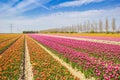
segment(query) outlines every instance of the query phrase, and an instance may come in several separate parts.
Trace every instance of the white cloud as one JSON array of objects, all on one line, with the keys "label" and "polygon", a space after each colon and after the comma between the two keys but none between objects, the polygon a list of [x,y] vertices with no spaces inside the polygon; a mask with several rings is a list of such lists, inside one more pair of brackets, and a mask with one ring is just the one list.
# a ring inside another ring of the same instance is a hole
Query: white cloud
[{"label": "white cloud", "polygon": [[13,4],[14,4],[20,0],[12,0],[7,3],[0,3],[1,8],[0,6],[0,12],[6,11],[7,10],[11,8]]},{"label": "white cloud", "polygon": [[103,0],[75,0],[73,1],[65,2],[52,7],[53,8],[68,7],[81,6],[82,5],[92,3],[105,1]]},{"label": "white cloud", "polygon": [[12,16],[22,14],[23,12],[31,10],[35,8],[40,7],[45,9],[49,9],[45,6],[44,5],[44,4],[52,0],[45,0],[47,1],[43,0],[23,0],[23,1],[18,3],[16,6],[12,7],[12,5],[16,3],[18,0],[13,0],[11,1],[10,2],[5,4],[6,3],[0,3],[1,6],[2,4],[2,7],[0,7],[0,14],[4,16]]},{"label": "white cloud", "polygon": [[0,28],[1,26],[0,32],[3,32],[6,28],[7,25],[8,27],[11,23],[14,24],[15,27],[14,27],[16,30],[16,32],[18,27],[21,31],[24,30],[37,30],[50,28],[54,28],[58,27],[67,26],[76,25],[84,22],[85,21],[90,20],[91,22],[94,21],[96,22],[97,21],[100,19],[106,20],[104,19],[107,18],[110,20],[114,17],[115,19],[116,17],[117,25],[120,25],[119,20],[120,22],[120,15],[119,13],[120,7],[115,7],[117,8],[106,10],[96,10],[82,11],[84,12],[79,11],[67,12],[62,12],[54,13],[49,15],[41,16],[34,18],[30,19],[29,17],[29,19],[22,16],[21,16],[17,18],[13,17],[13,19],[3,19],[5,20],[1,19],[0,22]]}]

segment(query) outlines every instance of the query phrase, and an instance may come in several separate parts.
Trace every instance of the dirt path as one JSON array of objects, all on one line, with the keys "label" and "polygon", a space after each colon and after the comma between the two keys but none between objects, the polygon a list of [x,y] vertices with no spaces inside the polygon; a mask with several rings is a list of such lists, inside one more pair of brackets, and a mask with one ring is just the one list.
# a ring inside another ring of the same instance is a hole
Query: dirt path
[{"label": "dirt path", "polygon": [[30,62],[30,58],[27,44],[27,41],[25,39],[25,53],[24,51],[22,62],[20,68],[21,68],[21,72],[19,73],[21,73],[19,79],[17,80],[33,80],[33,77],[32,66]]},{"label": "dirt path", "polygon": [[93,42],[103,43],[107,44],[111,44],[120,45],[120,42],[113,41],[103,40],[91,39],[81,38],[71,37],[59,36],[50,35],[42,34],[37,34],[40,35],[51,36],[52,37],[65,38],[70,39],[81,40]]},{"label": "dirt path", "polygon": [[73,69],[71,65],[68,64],[54,54],[49,50],[39,43],[37,41],[33,40],[35,42],[42,48],[47,52],[55,59],[59,62],[62,64],[60,65],[62,65],[68,69],[72,75],[73,75],[81,80],[96,80],[94,78],[86,79],[83,73],[82,73],[76,69]]},{"label": "dirt path", "polygon": [[27,44],[27,41],[25,41],[25,80],[33,80],[33,77],[32,66],[30,62],[30,58]]}]

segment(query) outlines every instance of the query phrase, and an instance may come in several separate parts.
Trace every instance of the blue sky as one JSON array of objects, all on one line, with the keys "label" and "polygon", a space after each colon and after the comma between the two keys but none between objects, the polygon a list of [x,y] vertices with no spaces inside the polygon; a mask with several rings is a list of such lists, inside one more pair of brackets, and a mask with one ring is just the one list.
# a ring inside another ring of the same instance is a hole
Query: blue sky
[{"label": "blue sky", "polygon": [[10,24],[13,24],[13,31],[16,32],[20,32],[24,30],[39,30],[51,28],[66,26],[75,25],[79,24],[87,20],[93,21],[93,22],[98,20],[101,19],[106,19],[104,18],[112,19],[114,16],[116,19],[118,24],[117,24],[119,27],[120,15],[120,0],[0,0],[0,6],[1,4],[0,11],[0,31],[1,33],[6,32],[4,33],[10,32]]}]

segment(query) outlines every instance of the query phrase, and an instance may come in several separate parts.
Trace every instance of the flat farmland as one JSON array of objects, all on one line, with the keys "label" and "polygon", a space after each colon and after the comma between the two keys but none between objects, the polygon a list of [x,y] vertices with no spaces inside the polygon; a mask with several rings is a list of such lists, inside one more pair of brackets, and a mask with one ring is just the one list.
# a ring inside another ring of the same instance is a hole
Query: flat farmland
[{"label": "flat farmland", "polygon": [[99,36],[98,36],[87,34],[68,35],[64,34],[0,34],[0,80],[120,80],[120,39],[119,35],[118,37],[112,35],[99,34]]}]

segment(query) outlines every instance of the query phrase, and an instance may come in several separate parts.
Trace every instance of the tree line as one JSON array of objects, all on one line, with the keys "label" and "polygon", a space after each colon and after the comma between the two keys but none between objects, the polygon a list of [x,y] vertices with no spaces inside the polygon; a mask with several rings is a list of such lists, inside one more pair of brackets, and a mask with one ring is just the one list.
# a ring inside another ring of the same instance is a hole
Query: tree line
[{"label": "tree line", "polygon": [[111,22],[106,18],[103,22],[101,19],[97,22],[92,22],[92,24],[89,20],[83,23],[77,25],[67,26],[59,28],[55,28],[44,30],[42,30],[39,32],[44,33],[119,33],[120,31],[120,26],[117,26],[116,24],[116,20],[114,17],[111,21]]}]

